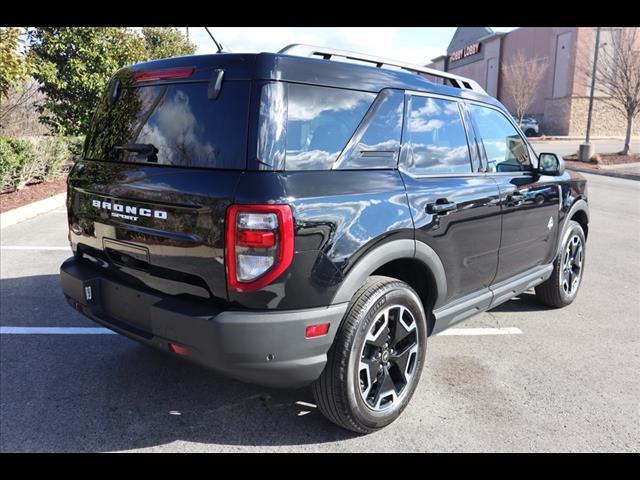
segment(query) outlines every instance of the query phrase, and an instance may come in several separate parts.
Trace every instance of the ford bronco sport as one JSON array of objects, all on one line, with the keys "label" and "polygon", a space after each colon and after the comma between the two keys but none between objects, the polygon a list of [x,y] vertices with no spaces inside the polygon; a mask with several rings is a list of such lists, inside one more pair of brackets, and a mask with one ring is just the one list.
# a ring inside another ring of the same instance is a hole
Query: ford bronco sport
[{"label": "ford bronco sport", "polygon": [[70,304],[90,319],[128,337],[244,381],[278,387],[311,386],[320,411],[334,423],[363,434],[384,427],[398,417],[411,398],[423,368],[428,337],[533,288],[541,302],[559,308],[574,301],[583,275],[589,216],[585,179],[564,169],[563,161],[554,154],[536,154],[506,109],[472,80],[442,72],[345,51],[298,45],[273,53],[187,56],[143,63],[119,70],[110,81],[94,115],[82,157],[69,174],[67,198],[69,237],[74,256],[61,265],[61,285]]}]

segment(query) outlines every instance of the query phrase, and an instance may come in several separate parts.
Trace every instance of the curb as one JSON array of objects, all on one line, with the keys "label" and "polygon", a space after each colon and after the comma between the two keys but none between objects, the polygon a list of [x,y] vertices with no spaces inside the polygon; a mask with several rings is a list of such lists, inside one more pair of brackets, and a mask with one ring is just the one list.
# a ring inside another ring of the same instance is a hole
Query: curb
[{"label": "curb", "polygon": [[[538,141],[542,142],[547,141],[579,141],[584,142],[585,136],[578,137],[574,136],[549,136],[543,137],[539,137],[529,137],[529,140],[533,142]],[[599,137],[593,137],[593,136],[589,138],[592,140],[620,140],[624,142],[624,137],[609,137],[605,136]],[[638,137],[632,135],[631,142],[638,141]]]},{"label": "curb", "polygon": [[620,164],[608,165],[603,165],[599,167],[600,169],[609,170],[613,170],[629,168],[638,167],[640,166],[640,162],[635,162],[631,163]]},{"label": "curb", "polygon": [[66,192],[19,207],[0,214],[0,229],[22,222],[59,207],[64,206],[66,199]]},{"label": "curb", "polygon": [[620,173],[610,169],[609,170],[603,169],[587,169],[567,167],[567,170],[583,173],[612,177],[617,178],[621,178],[631,180],[640,181],[640,175],[636,175],[630,174]]}]

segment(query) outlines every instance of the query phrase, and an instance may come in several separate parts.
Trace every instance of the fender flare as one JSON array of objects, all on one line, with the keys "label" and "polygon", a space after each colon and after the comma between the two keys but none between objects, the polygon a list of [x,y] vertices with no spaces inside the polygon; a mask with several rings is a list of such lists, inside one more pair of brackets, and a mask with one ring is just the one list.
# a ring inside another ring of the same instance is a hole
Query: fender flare
[{"label": "fender flare", "polygon": [[372,273],[387,263],[395,260],[406,259],[413,259],[418,261],[431,271],[435,281],[437,291],[434,308],[440,306],[446,297],[447,284],[445,271],[442,262],[434,250],[426,244],[408,239],[399,239],[383,244],[372,249],[357,261],[345,278],[332,299],[332,304],[350,302],[355,293]]},{"label": "fender flare", "polygon": [[566,213],[561,232],[559,233],[558,238],[558,243],[556,253],[556,257],[560,253],[564,239],[570,223],[571,218],[575,215],[576,212],[580,211],[584,212],[587,218],[588,223],[590,219],[588,204],[584,199],[580,198],[574,202],[567,213]]}]

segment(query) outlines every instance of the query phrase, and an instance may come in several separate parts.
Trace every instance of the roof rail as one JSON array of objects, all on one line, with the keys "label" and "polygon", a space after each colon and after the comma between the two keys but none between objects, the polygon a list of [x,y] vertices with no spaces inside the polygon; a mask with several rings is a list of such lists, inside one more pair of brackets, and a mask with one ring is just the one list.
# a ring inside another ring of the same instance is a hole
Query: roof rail
[{"label": "roof rail", "polygon": [[282,54],[313,57],[318,56],[329,61],[333,57],[341,57],[347,59],[360,61],[373,64],[379,68],[386,66],[394,66],[415,73],[420,73],[447,80],[452,86],[462,89],[466,89],[486,95],[486,91],[475,81],[471,79],[457,75],[426,67],[370,55],[349,51],[324,47],[301,44],[291,44],[282,49],[277,53]]}]

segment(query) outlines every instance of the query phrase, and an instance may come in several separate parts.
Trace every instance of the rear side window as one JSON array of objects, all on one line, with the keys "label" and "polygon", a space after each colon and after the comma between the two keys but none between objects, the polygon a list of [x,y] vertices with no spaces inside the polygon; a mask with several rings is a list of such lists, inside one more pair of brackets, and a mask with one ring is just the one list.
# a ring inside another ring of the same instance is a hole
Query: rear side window
[{"label": "rear side window", "polygon": [[336,168],[343,169],[359,169],[396,168],[402,129],[404,106],[404,91],[396,90],[383,90],[376,99],[373,105],[367,113],[361,125],[338,161]]},{"label": "rear side window", "polygon": [[130,85],[122,88],[118,98],[111,103],[106,95],[95,113],[87,147],[87,158],[93,159],[192,167],[204,167],[226,169],[246,169],[246,139],[250,84],[243,81],[228,81],[223,84],[219,97],[215,100],[209,100],[207,93],[208,83],[160,84],[136,87]]},{"label": "rear side window", "polygon": [[532,166],[527,146],[515,128],[503,114],[494,109],[473,104],[469,105],[476,126],[481,143],[484,147],[487,163],[487,171],[492,172],[505,172],[530,170]]},{"label": "rear side window", "polygon": [[376,97],[374,93],[354,91],[328,87],[288,84],[288,104],[287,108],[285,170],[326,170],[331,168]]},{"label": "rear side window", "polygon": [[468,147],[466,133],[457,102],[438,98],[416,96],[412,96],[409,103],[410,107],[408,120],[406,128],[410,146],[409,153],[403,161],[403,166],[406,170],[415,175],[471,173],[470,153]]}]

